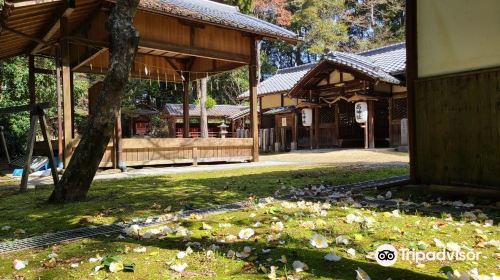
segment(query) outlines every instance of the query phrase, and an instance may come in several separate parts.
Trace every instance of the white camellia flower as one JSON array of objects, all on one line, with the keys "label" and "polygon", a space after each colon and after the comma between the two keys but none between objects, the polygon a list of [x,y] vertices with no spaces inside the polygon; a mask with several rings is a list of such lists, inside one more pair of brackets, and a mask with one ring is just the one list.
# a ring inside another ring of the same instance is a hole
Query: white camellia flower
[{"label": "white camellia flower", "polygon": [[394,209],[391,213],[393,217],[402,217],[400,216],[400,212],[397,208],[395,211]]},{"label": "white camellia flower", "polygon": [[460,245],[456,244],[458,243],[453,242],[450,242],[446,243],[446,249],[451,252],[459,252],[461,249]]},{"label": "white camellia flower", "polygon": [[328,243],[325,237],[319,234],[315,234],[311,237],[310,242],[310,243],[313,247],[321,249],[326,248],[328,248]]},{"label": "white camellia flower", "polygon": [[308,266],[304,263],[300,261],[294,261],[292,264],[292,266],[296,273],[297,272],[302,272],[308,270]]},{"label": "white camellia flower", "polygon": [[138,235],[139,233],[140,228],[139,226],[134,224],[134,225],[131,226],[126,228],[123,230],[125,234],[131,236]]},{"label": "white camellia flower", "polygon": [[9,231],[11,228],[11,226],[4,226],[0,229],[3,231]]},{"label": "white camellia flower", "polygon": [[276,280],[277,279],[276,272],[276,268],[275,266],[271,266],[270,268],[270,272],[267,276],[268,278],[272,280]]},{"label": "white camellia flower", "polygon": [[272,223],[271,228],[272,231],[279,232],[283,231],[284,227],[284,224],[280,221],[275,223],[274,222]]},{"label": "white camellia flower", "polygon": [[350,247],[347,251],[347,255],[348,253],[351,257],[355,257],[356,256],[356,252],[355,249],[351,248]]},{"label": "white camellia flower", "polygon": [[255,233],[253,229],[249,228],[245,228],[239,231],[238,237],[241,239],[247,240],[252,237]]},{"label": "white camellia flower", "polygon": [[443,242],[436,238],[432,239],[434,240],[436,247],[441,248],[445,248],[445,246]]},{"label": "white camellia flower", "polygon": [[349,241],[347,237],[342,235],[341,235],[336,238],[336,244],[339,245],[348,245],[349,243]]},{"label": "white camellia flower", "polygon": [[356,269],[356,273],[357,275],[356,280],[371,280],[370,276],[363,270],[362,269],[358,267],[357,271]]},{"label": "white camellia flower", "polygon": [[391,191],[387,191],[385,195],[385,198],[388,199],[392,198],[392,192]]},{"label": "white camellia flower", "polygon": [[133,249],[133,252],[138,253],[145,253],[147,250],[147,248],[142,246],[143,247],[138,247]]},{"label": "white camellia flower", "polygon": [[335,253],[330,253],[326,255],[325,254],[324,259],[327,261],[336,262],[341,260],[341,257],[334,254]]},{"label": "white camellia flower", "polygon": [[188,254],[184,251],[179,251],[176,256],[177,256],[178,259],[182,259],[186,257]]},{"label": "white camellia flower", "polygon": [[16,259],[13,262],[13,268],[16,270],[20,270],[25,268],[28,264],[28,262],[26,261],[24,261]]},{"label": "white camellia flower", "polygon": [[119,262],[112,262],[109,266],[109,271],[113,273],[115,273],[123,270],[124,268],[123,263]]},{"label": "white camellia flower", "polygon": [[458,271],[456,270],[452,272],[448,271],[447,274],[448,280],[470,280],[470,276],[467,272],[461,273]]},{"label": "white camellia flower", "polygon": [[183,264],[179,264],[171,265],[170,268],[172,270],[180,273],[182,272],[188,267],[187,263],[181,263]]}]

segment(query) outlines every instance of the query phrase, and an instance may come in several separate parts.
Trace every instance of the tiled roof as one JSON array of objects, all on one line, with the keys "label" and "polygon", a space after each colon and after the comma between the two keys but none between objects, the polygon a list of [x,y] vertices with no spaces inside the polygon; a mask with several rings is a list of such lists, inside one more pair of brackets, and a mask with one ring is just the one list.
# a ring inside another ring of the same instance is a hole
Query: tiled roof
[{"label": "tiled roof", "polygon": [[[310,63],[302,65],[278,70],[276,74],[265,80],[259,84],[258,89],[258,96],[262,95],[275,93],[282,92],[286,92],[292,88],[300,79],[314,67],[318,63]],[[249,96],[249,90],[239,96],[239,98],[244,98]]]},{"label": "tiled roof", "polygon": [[364,52],[358,53],[358,55],[369,58],[376,65],[382,68],[384,71],[394,75],[402,73],[406,70],[406,50],[405,43],[399,43],[370,50]]},{"label": "tiled roof", "polygon": [[338,64],[343,65],[361,72],[372,78],[386,82],[390,83],[399,84],[400,81],[385,71],[379,66],[373,62],[370,58],[359,55],[340,52],[332,52],[325,58],[328,60],[334,62]]},{"label": "tiled roof", "polygon": [[263,113],[265,115],[271,115],[276,114],[289,113],[294,111],[295,110],[295,106],[283,106],[285,107],[280,107],[274,108]]},{"label": "tiled roof", "polygon": [[251,16],[241,13],[237,7],[227,5],[207,0],[140,0],[140,7],[173,15],[194,20],[203,21],[239,29],[246,30],[250,32],[270,37],[293,40],[294,41],[298,40],[298,35],[288,30]]},{"label": "tiled roof", "polygon": [[[248,106],[228,105],[216,105],[208,110],[207,108],[207,113],[208,117],[229,117],[248,109]],[[183,104],[165,104],[165,112],[172,116],[183,116]],[[189,107],[189,116],[196,117],[200,117],[200,105],[190,104]]]},{"label": "tiled roof", "polygon": [[[404,42],[383,47],[370,50],[356,54],[341,52],[333,52],[324,59],[349,67],[355,70],[360,71],[372,78],[390,83],[398,84],[401,82],[392,75],[400,74],[406,70],[406,50]],[[258,87],[258,95],[270,94],[290,91],[309,71],[315,67],[318,63],[312,63],[289,68],[279,69],[275,75],[260,83]],[[239,98],[248,98],[249,92],[247,91],[239,96]]]}]

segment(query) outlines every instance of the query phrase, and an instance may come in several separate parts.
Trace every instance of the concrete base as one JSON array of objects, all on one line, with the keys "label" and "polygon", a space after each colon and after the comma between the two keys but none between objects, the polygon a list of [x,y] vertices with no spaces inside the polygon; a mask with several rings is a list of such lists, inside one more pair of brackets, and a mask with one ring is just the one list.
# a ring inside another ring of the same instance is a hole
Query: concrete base
[{"label": "concrete base", "polygon": [[407,152],[409,151],[409,147],[407,146],[399,146],[395,149],[399,152]]},{"label": "concrete base", "polygon": [[274,145],[274,150],[275,152],[279,152],[280,150],[280,143],[278,142],[277,141]]},{"label": "concrete base", "polygon": [[291,142],[291,149],[292,151],[296,151],[297,149],[297,143],[295,142]]}]

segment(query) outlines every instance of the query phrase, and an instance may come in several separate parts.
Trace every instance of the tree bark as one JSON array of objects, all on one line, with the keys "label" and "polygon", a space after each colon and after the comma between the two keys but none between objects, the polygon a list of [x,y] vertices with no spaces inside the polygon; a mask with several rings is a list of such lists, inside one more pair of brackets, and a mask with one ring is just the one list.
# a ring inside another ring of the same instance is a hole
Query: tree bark
[{"label": "tree bark", "polygon": [[110,34],[110,60],[107,74],[104,80],[102,89],[97,99],[94,112],[89,118],[89,124],[84,132],[81,140],[63,175],[59,184],[55,188],[49,199],[50,202],[59,203],[85,200],[93,179],[109,142],[114,132],[115,120],[117,119],[121,104],[123,89],[127,81],[139,42],[139,35],[132,22],[140,0],[118,0],[107,21],[106,26]]},{"label": "tree bark", "polygon": [[208,132],[208,120],[206,103],[207,99],[207,78],[203,78],[199,80],[199,81],[200,105],[200,124],[201,138],[207,138],[209,137]]}]

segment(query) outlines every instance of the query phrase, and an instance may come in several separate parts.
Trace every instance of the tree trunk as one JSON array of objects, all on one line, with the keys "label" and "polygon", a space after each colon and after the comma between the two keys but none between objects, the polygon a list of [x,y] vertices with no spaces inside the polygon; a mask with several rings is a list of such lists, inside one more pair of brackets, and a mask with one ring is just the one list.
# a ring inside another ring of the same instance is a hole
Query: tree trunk
[{"label": "tree trunk", "polygon": [[198,83],[199,87],[200,99],[200,124],[201,138],[208,138],[208,124],[207,109],[206,105],[207,97],[207,78],[203,78]]},{"label": "tree trunk", "polygon": [[121,105],[122,94],[138,47],[139,35],[133,24],[133,19],[140,0],[118,0],[107,21],[106,27],[110,34],[110,60],[107,74],[105,78],[95,106],[94,112],[89,118],[89,123],[75,152],[68,165],[59,183],[55,188],[49,199],[50,202],[58,203],[74,201],[80,201],[85,199],[101,160],[114,131],[114,127]]}]

